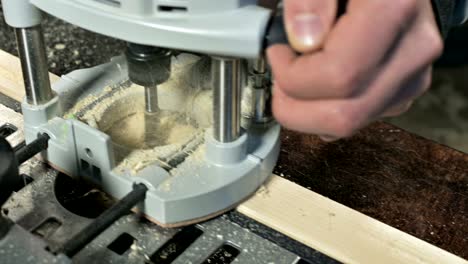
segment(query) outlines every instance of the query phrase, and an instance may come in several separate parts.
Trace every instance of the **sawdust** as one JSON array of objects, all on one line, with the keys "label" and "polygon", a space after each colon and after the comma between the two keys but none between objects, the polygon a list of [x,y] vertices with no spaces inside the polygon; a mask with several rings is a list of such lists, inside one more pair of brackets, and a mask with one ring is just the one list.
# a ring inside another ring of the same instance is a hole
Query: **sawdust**
[{"label": "sawdust", "polygon": [[266,198],[270,197],[270,192],[267,185],[265,184],[264,184],[260,186],[256,193],[258,195],[262,197],[262,198]]},{"label": "sawdust", "polygon": [[187,123],[183,114],[171,112],[150,115],[145,113],[144,111],[139,110],[120,120],[118,120],[107,129],[103,131],[110,136],[115,143],[131,149],[147,149],[160,146],[176,144],[182,142],[186,142],[197,130],[194,126]]},{"label": "sawdust", "polygon": [[171,127],[167,139],[166,144],[176,144],[179,142],[187,140],[188,138],[189,137],[195,133],[196,133],[196,129],[192,126],[190,125],[180,124],[176,124]]},{"label": "sawdust", "polygon": [[155,164],[169,170],[177,166],[177,162],[184,162],[186,156],[191,154],[203,143],[204,133],[212,124],[212,95],[211,90],[206,89],[206,82],[201,81],[199,77],[193,82],[193,76],[199,76],[201,70],[207,68],[200,64],[200,58],[192,55],[184,55],[173,59],[171,77],[168,81],[158,87],[158,95],[160,111],[152,115],[145,113],[144,94],[144,88],[137,85],[122,84],[121,87],[106,87],[101,93],[88,95],[65,114],[65,118],[76,118],[109,135],[114,145],[114,152],[118,170],[135,174],[151,164]]},{"label": "sawdust", "polygon": [[[206,147],[203,143],[196,148],[193,148],[188,154],[189,154],[184,161],[184,166],[177,167],[173,168],[170,172],[172,176],[176,176],[187,175],[189,174],[199,179],[199,184],[206,184],[205,179],[199,175],[199,168],[203,165],[208,165],[204,162],[206,153]],[[172,188],[172,179],[168,178],[162,182],[158,185],[158,189],[165,192],[170,192]],[[199,135],[201,140],[205,135]]]}]

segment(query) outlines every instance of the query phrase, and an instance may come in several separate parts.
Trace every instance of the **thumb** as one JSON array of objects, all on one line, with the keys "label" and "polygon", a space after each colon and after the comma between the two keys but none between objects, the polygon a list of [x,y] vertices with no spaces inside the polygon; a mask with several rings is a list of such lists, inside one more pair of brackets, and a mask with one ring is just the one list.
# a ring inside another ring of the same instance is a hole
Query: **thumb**
[{"label": "thumb", "polygon": [[284,4],[285,22],[287,32],[290,45],[297,51],[302,53],[306,53],[314,51],[322,47],[323,43],[335,20],[337,11],[337,0],[285,0]]}]

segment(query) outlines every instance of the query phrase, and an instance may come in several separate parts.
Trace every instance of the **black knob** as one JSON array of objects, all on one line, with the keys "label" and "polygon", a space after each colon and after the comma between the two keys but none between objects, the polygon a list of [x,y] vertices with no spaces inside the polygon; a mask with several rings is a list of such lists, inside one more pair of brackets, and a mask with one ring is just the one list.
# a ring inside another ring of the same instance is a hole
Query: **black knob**
[{"label": "black knob", "polygon": [[[19,171],[18,164],[16,160],[15,154],[11,146],[4,137],[0,137],[0,208],[9,197],[19,182]],[[0,240],[7,235],[12,225],[12,222],[0,214]]]},{"label": "black knob", "polygon": [[0,137],[0,207],[8,199],[11,194],[21,183],[21,179],[19,176],[19,165],[33,157],[35,155],[48,148],[48,142],[50,138],[46,133],[38,135],[37,139],[28,144],[21,147],[15,152],[9,143],[4,137]]},{"label": "black knob", "polygon": [[0,138],[0,206],[4,204],[20,181],[18,163],[14,152],[11,146],[5,138]]},{"label": "black knob", "polygon": [[156,86],[168,80],[170,76],[171,56],[172,53],[167,49],[130,43],[127,46],[126,55],[128,66],[129,80],[136,84],[146,87]]}]

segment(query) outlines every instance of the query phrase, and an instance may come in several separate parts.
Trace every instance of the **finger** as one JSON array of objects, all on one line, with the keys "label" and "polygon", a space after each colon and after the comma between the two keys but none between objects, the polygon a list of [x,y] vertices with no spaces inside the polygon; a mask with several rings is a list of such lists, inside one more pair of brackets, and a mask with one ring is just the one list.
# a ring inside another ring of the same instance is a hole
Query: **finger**
[{"label": "finger", "polygon": [[[392,100],[398,95],[400,90],[419,74],[427,70],[429,65],[439,56],[442,50],[442,42],[436,28],[426,23],[422,23],[412,27],[412,28],[399,44],[395,53],[382,71],[382,75],[375,81],[366,93],[356,97],[345,99],[311,100],[301,100],[288,95],[281,86],[277,86],[273,98],[273,111],[278,121],[288,128],[304,132],[338,138],[351,136],[357,130],[365,126],[370,122],[380,117],[387,108]],[[423,78],[421,85],[416,87],[415,91],[421,91],[427,88],[429,78]],[[422,49],[420,43],[424,43],[424,49]]]},{"label": "finger", "polygon": [[379,67],[387,58],[386,56],[402,33],[402,26],[414,20],[414,7],[399,3],[413,2],[415,1],[355,1],[360,4],[360,8],[355,8],[339,19],[330,34],[322,51],[313,54],[296,57],[291,50],[282,49],[283,53],[276,53],[274,49],[270,49],[268,53],[275,79],[286,93],[293,97],[304,99],[331,98],[338,98],[355,96],[361,92],[372,80],[369,76],[373,77],[380,68]]},{"label": "finger", "polygon": [[[398,114],[408,110],[411,105],[409,103],[422,94],[429,88],[431,82],[432,64],[441,54],[443,49],[443,43],[439,31],[435,25],[427,21],[424,21],[414,24],[397,46],[394,54],[383,69],[380,76],[372,85],[366,94],[358,99],[355,105],[356,109],[350,110],[352,112],[356,112],[359,108],[359,116],[356,120],[364,120],[364,123],[355,126],[360,128],[367,124],[366,120],[375,120],[381,117],[391,108],[400,105],[400,109],[394,109],[393,114]],[[349,135],[355,131],[347,131]]]},{"label": "finger", "polygon": [[285,0],[284,6],[285,22],[286,29],[288,36],[289,42],[295,50],[302,53],[306,53],[314,51],[320,48],[322,45],[335,20],[337,9],[337,0]]},{"label": "finger", "polygon": [[325,100],[302,100],[291,97],[285,93],[282,88],[276,85],[273,93],[272,110],[277,121],[287,128],[293,130],[305,133],[310,133],[322,136],[328,138],[342,138],[350,135],[350,131],[358,129],[357,124],[361,124],[365,121],[355,119],[351,122],[353,116],[358,116],[358,113],[351,113],[348,109],[356,109],[353,104],[352,100],[335,99]]},{"label": "finger", "polygon": [[443,43],[439,32],[436,26],[426,22],[416,24],[400,43],[392,59],[386,66],[378,80],[374,83],[372,88],[368,92],[367,100],[362,102],[361,106],[369,112],[369,116],[375,117],[379,117],[390,108],[401,103],[413,100],[417,97],[421,96],[430,86],[432,79],[432,63],[441,55],[443,48]]},{"label": "finger", "polygon": [[396,106],[388,110],[382,114],[382,117],[394,117],[402,115],[402,114],[407,112],[412,106],[414,102],[415,101],[409,101]]},{"label": "finger", "polygon": [[413,101],[424,93],[429,89],[432,79],[432,63],[441,55],[443,48],[443,42],[434,19],[431,4],[427,2],[422,6],[418,8],[418,15],[414,22],[405,33],[394,48],[385,66],[383,66],[378,79],[373,82],[369,92],[363,98],[358,105],[361,110],[361,115],[366,115],[369,120],[377,119],[385,115],[397,115],[407,111],[411,106]]},{"label": "finger", "polygon": [[428,65],[428,67],[421,72],[422,73],[417,73],[413,79],[409,81],[407,85],[400,90],[389,103],[387,108],[381,117],[388,117],[401,115],[409,110],[413,103],[416,99],[424,94],[429,88],[432,81],[432,67]]},{"label": "finger", "polygon": [[328,142],[332,142],[340,139],[338,138],[333,136],[325,135],[323,136],[319,136],[322,141]]}]

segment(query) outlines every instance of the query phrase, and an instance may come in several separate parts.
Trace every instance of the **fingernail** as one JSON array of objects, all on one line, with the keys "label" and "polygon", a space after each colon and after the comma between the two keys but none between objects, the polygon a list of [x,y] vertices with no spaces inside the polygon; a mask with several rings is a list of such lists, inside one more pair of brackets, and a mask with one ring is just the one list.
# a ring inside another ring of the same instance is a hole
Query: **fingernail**
[{"label": "fingernail", "polygon": [[318,41],[320,43],[324,28],[322,23],[320,17],[312,13],[303,13],[296,15],[293,19],[292,24],[290,25],[293,36],[296,42],[297,40],[302,45],[308,47],[312,47],[318,45]]},{"label": "fingernail", "polygon": [[320,137],[319,135],[320,139],[326,142],[332,142],[338,140],[338,138],[333,136],[327,135],[320,135]]}]

